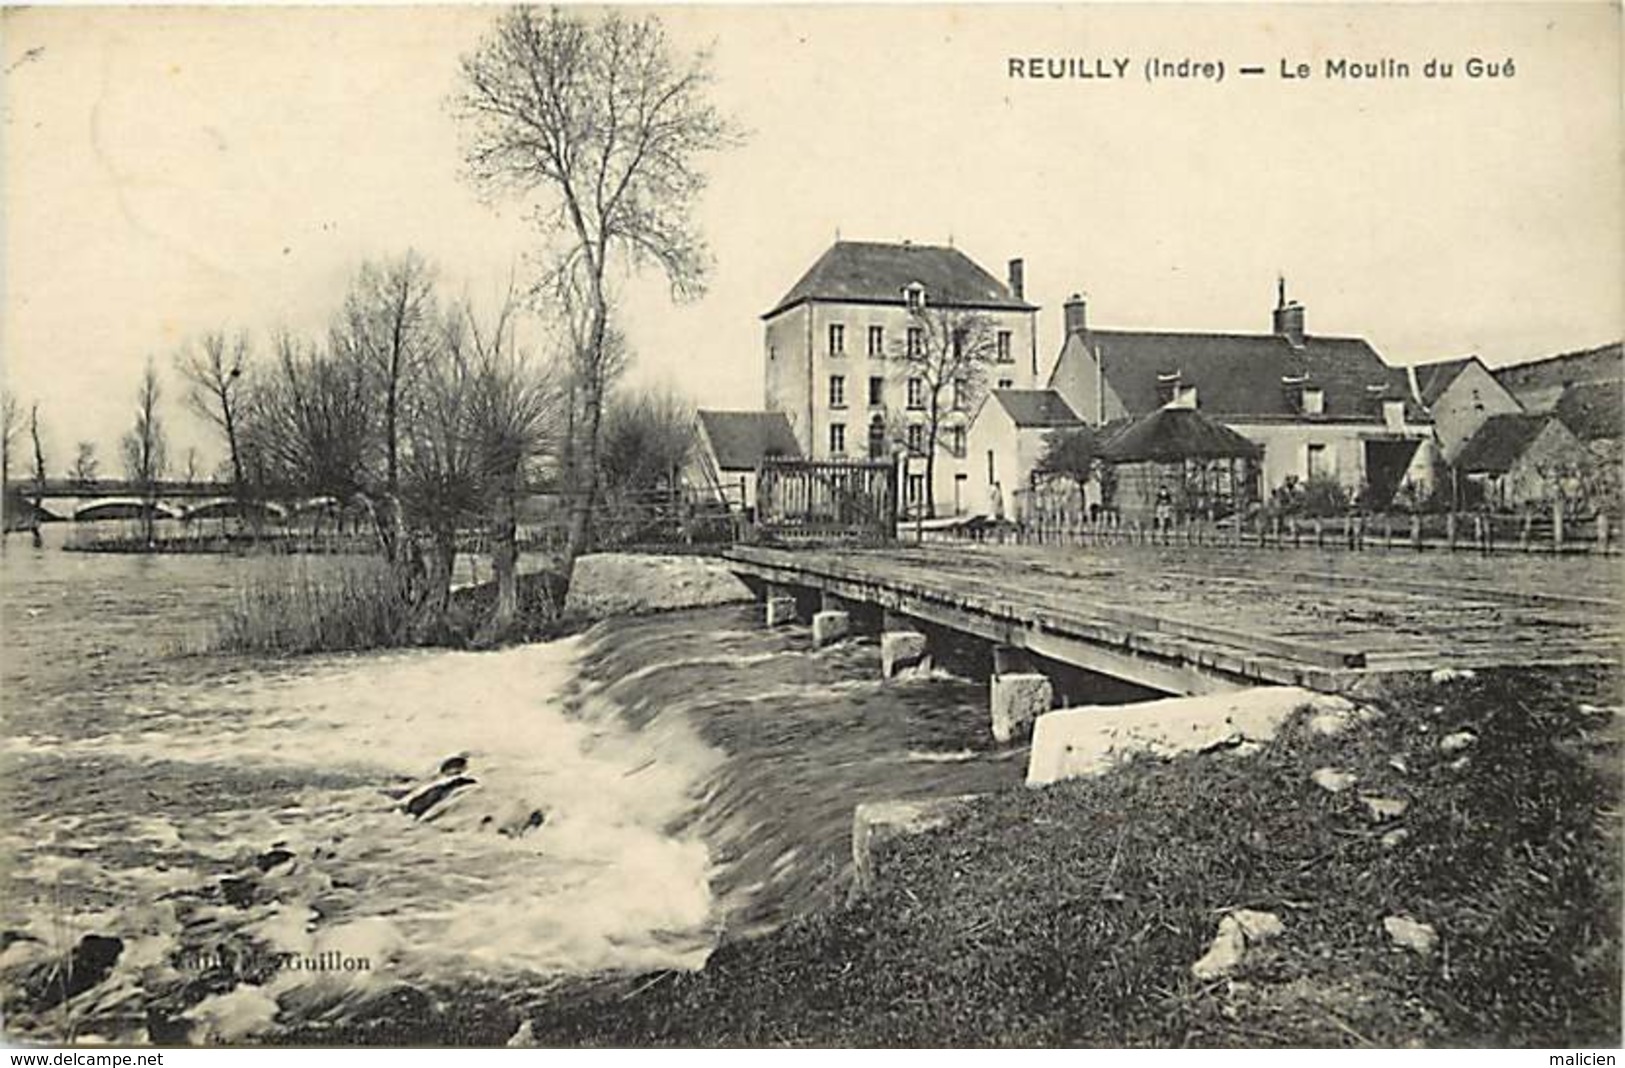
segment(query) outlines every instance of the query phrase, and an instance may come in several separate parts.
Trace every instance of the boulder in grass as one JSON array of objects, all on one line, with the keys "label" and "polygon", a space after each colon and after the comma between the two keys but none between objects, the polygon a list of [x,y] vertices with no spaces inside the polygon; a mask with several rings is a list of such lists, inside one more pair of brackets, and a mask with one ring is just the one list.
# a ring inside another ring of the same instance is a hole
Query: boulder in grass
[{"label": "boulder in grass", "polygon": [[1204,956],[1190,966],[1192,975],[1200,980],[1207,981],[1228,976],[1240,967],[1250,947],[1259,946],[1284,932],[1284,925],[1278,916],[1272,913],[1247,909],[1238,909],[1225,914],[1220,920],[1217,933]]},{"label": "boulder in grass", "polygon": [[1386,917],[1383,922],[1385,930],[1394,944],[1425,957],[1430,956],[1434,951],[1438,942],[1438,934],[1433,926],[1404,915]]},{"label": "boulder in grass", "polygon": [[1323,767],[1312,773],[1311,778],[1315,785],[1331,793],[1341,793],[1349,789],[1358,781],[1357,776],[1349,772],[1329,767]]}]

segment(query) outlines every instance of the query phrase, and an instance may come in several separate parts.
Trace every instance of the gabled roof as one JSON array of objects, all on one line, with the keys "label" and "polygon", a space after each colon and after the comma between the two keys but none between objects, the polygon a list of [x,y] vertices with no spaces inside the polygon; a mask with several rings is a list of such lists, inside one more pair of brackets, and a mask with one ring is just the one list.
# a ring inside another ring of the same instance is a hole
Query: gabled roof
[{"label": "gabled roof", "polygon": [[772,455],[799,459],[801,451],[785,413],[775,411],[733,411],[699,410],[697,417],[713,453],[718,470],[727,471],[754,471],[763,459]]},{"label": "gabled roof", "polygon": [[1524,451],[1540,434],[1551,420],[1551,416],[1522,413],[1506,413],[1493,416],[1484,423],[1463,448],[1456,460],[1456,467],[1462,472],[1475,473],[1504,474],[1513,466]]},{"label": "gabled roof", "polygon": [[1116,462],[1169,461],[1193,459],[1252,458],[1262,454],[1262,447],[1197,410],[1186,408],[1163,408],[1136,419],[1109,437],[1099,450],[1102,457]]},{"label": "gabled roof", "polygon": [[1625,384],[1615,381],[1576,384],[1565,390],[1554,408],[1554,414],[1579,440],[1588,441],[1625,437]]},{"label": "gabled roof", "polygon": [[[1158,377],[1178,373],[1181,387],[1196,387],[1198,407],[1206,413],[1224,417],[1305,418],[1373,420],[1381,417],[1380,400],[1404,400],[1409,421],[1426,419],[1410,392],[1406,370],[1388,366],[1363,338],[1307,336],[1300,349],[1280,335],[1164,332],[1090,329],[1084,340],[1088,348],[1098,347],[1104,352],[1104,373],[1108,383],[1131,414],[1155,412],[1165,401]],[[1324,392],[1323,416],[1305,416],[1290,397],[1282,379],[1299,380]]]},{"label": "gabled roof", "polygon": [[1014,297],[1005,285],[956,248],[905,243],[836,241],[762,318],[768,319],[808,300],[904,305],[904,289],[915,282],[924,286],[927,304],[995,310],[1031,310],[1035,307]]},{"label": "gabled roof", "polygon": [[1084,423],[1057,391],[1050,389],[1037,390],[1017,389],[994,389],[991,395],[1010,416],[1018,428],[1048,428],[1077,426]]},{"label": "gabled roof", "polygon": [[1465,357],[1419,364],[1414,367],[1418,391],[1422,404],[1430,408],[1468,366],[1479,361],[1476,355]]},{"label": "gabled roof", "polygon": [[1620,341],[1592,348],[1561,354],[1498,368],[1492,373],[1503,386],[1523,401],[1526,394],[1546,390],[1560,390],[1577,383],[1625,380],[1625,352]]}]

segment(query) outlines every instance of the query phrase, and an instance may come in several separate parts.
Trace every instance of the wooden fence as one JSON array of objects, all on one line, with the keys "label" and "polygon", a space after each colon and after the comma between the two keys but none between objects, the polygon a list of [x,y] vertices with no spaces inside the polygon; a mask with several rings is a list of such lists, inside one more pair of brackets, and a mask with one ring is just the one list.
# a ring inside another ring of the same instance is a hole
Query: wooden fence
[{"label": "wooden fence", "polygon": [[1555,553],[1617,552],[1621,549],[1619,524],[1605,515],[1569,519],[1560,513],[1540,515],[1465,514],[1348,516],[1323,519],[1258,515],[1224,520],[1182,519],[1162,527],[1150,522],[1126,522],[1107,515],[1085,520],[1077,517],[1028,518],[1017,522],[949,527],[935,532],[937,537],[1036,545],[1169,545],[1244,548],[1298,548]]},{"label": "wooden fence", "polygon": [[890,541],[895,535],[898,505],[897,467],[887,461],[815,461],[772,459],[764,461],[758,472],[756,522],[758,531],[769,540],[843,540]]}]

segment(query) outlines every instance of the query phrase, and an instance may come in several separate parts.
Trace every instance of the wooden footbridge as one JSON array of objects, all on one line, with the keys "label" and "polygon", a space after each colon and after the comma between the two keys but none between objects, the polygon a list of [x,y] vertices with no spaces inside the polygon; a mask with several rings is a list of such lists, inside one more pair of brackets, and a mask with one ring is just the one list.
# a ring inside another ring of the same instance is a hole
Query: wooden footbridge
[{"label": "wooden footbridge", "polygon": [[766,593],[816,595],[823,608],[888,613],[887,630],[914,621],[1168,693],[1195,694],[1277,682],[1337,693],[1372,675],[1454,668],[1619,663],[1621,652],[1621,570],[1614,558],[1488,557],[1464,554],[1343,554],[1289,550],[1278,552],[1168,547],[1063,549],[1027,546],[895,545],[883,548],[785,549],[739,546],[727,552],[730,567]]}]

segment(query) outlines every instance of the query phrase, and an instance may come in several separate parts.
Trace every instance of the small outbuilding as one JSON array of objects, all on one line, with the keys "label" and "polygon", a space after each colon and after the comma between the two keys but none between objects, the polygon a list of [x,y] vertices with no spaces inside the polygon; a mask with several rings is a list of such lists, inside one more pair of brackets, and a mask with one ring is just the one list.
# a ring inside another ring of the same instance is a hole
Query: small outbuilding
[{"label": "small outbuilding", "polygon": [[1592,457],[1576,435],[1555,415],[1519,414],[1496,415],[1485,422],[1463,448],[1454,465],[1458,479],[1481,488],[1483,502],[1495,508],[1515,509],[1547,503],[1560,492],[1569,495],[1577,487]]},{"label": "small outbuilding", "polygon": [[1257,502],[1264,448],[1192,407],[1164,407],[1130,422],[1102,443],[1099,456],[1111,464],[1115,474],[1115,488],[1111,505],[1127,522],[1149,523],[1156,517],[1160,497],[1175,517],[1222,518]]},{"label": "small outbuilding", "polygon": [[749,510],[755,505],[757,472],[765,458],[800,459],[802,452],[787,417],[780,411],[736,411],[702,410],[696,413],[696,446],[684,476],[689,486],[727,504],[733,510]]}]

